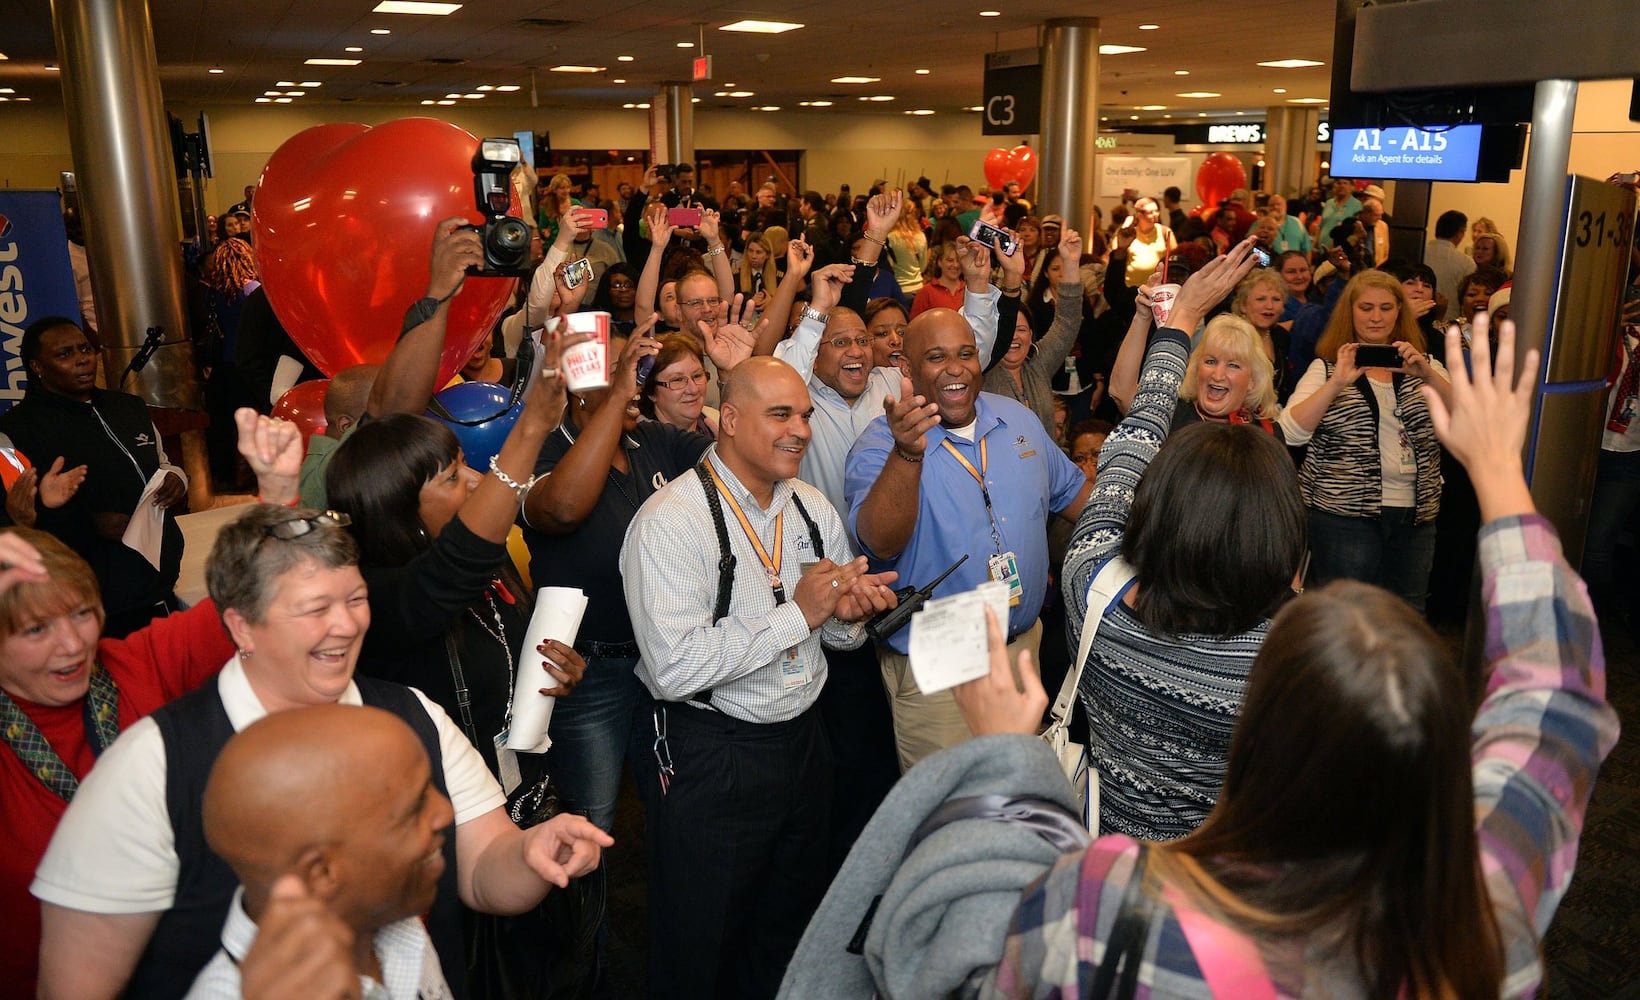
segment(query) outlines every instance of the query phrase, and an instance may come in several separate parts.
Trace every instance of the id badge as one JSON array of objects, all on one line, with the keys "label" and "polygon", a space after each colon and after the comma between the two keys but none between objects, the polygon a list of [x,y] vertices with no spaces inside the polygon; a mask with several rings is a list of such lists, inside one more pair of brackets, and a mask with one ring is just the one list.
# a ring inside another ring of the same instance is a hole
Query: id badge
[{"label": "id badge", "polygon": [[783,690],[791,690],[803,687],[809,682],[809,672],[805,661],[798,647],[789,647],[781,653],[778,663]]},{"label": "id badge", "polygon": [[990,557],[988,563],[991,580],[1006,584],[1009,589],[1009,607],[1021,605],[1023,588],[1017,565],[1015,554],[1010,551]]},{"label": "id badge", "polygon": [[516,752],[506,747],[509,736],[509,729],[504,729],[493,738],[500,779],[505,795],[510,796],[521,784],[521,775]]},{"label": "id badge", "polygon": [[1409,437],[1403,428],[1399,436],[1399,471],[1403,474],[1413,474],[1417,472],[1416,460]]}]

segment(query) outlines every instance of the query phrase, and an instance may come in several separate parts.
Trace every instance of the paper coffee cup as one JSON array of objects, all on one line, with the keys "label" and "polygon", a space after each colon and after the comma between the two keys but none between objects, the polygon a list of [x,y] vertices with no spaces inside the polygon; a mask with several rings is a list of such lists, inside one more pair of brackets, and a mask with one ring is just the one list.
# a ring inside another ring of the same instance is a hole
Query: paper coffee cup
[{"label": "paper coffee cup", "polygon": [[559,366],[564,376],[566,388],[573,393],[606,387],[610,384],[608,354],[611,314],[605,311],[573,312],[566,318],[567,334],[591,334],[593,339],[568,349],[561,356]]},{"label": "paper coffee cup", "polygon": [[541,665],[541,655],[535,650],[549,638],[573,647],[587,604],[587,598],[583,591],[574,588],[546,587],[538,591],[535,609],[526,631],[516,675],[512,706],[513,714],[506,745],[509,749],[527,752],[544,752],[552,745],[548,733],[556,698],[539,694],[542,688],[555,686],[556,682]]},{"label": "paper coffee cup", "polygon": [[1167,326],[1173,307],[1181,286],[1175,283],[1169,283],[1156,286],[1151,291],[1151,308],[1157,327]]}]

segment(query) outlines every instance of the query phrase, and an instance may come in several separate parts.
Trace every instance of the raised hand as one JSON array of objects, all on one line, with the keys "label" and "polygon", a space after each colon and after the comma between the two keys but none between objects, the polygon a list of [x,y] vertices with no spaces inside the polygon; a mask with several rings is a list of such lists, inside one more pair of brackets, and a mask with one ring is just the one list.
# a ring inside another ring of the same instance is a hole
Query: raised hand
[{"label": "raised hand", "polygon": [[788,276],[795,276],[794,280],[801,280],[808,275],[815,261],[814,249],[806,240],[806,236],[800,236],[788,241],[787,248]]},{"label": "raised hand", "polygon": [[810,280],[811,294],[811,306],[821,312],[828,312],[840,301],[843,286],[853,281],[853,265],[833,264],[822,268],[814,272]]},{"label": "raised hand", "polygon": [[967,287],[971,290],[982,291],[989,286],[992,263],[992,248],[984,244],[960,235],[955,244],[959,262]]},{"label": "raised hand", "polygon": [[707,355],[720,372],[727,373],[739,364],[751,357],[757,341],[757,334],[767,327],[768,319],[761,320],[750,330],[744,325],[750,315],[751,305],[745,302],[745,296],[736,293],[732,303],[723,303],[716,323],[701,323],[699,327],[705,337]]},{"label": "raised hand", "polygon": [[1082,237],[1077,231],[1070,229],[1063,229],[1058,246],[1058,251],[1061,257],[1067,277],[1080,268],[1083,245]]},{"label": "raised hand", "polygon": [[89,466],[83,465],[63,472],[64,460],[60,455],[39,481],[38,495],[40,504],[51,509],[59,508],[72,499],[86,479]]},{"label": "raised hand", "polygon": [[299,478],[305,454],[304,442],[300,430],[291,422],[262,415],[252,408],[245,407],[235,411],[234,416],[238,434],[237,448],[257,478],[259,499],[263,502],[281,504],[294,501],[299,496]]},{"label": "raised hand", "polygon": [[870,197],[866,207],[866,232],[879,239],[884,239],[897,222],[901,212],[904,194],[899,188]]},{"label": "raised hand", "polygon": [[431,250],[429,283],[426,297],[443,300],[454,296],[462,286],[468,267],[482,267],[484,258],[479,234],[470,229],[467,219],[461,216],[453,216],[440,221],[436,227]]},{"label": "raised hand", "polygon": [[[1004,275],[1003,287],[1020,288],[1025,280],[1024,271],[1025,263],[1023,254],[1017,252],[1017,233],[1007,230],[1016,239],[1016,253],[1010,256],[1002,253],[1000,248],[1001,236],[994,237],[995,257]],[[990,255],[986,254],[986,263],[990,263]]]},{"label": "raised hand", "polygon": [[556,291],[555,299],[558,305],[555,315],[562,317],[578,311],[592,285],[592,281],[583,281],[572,289],[567,282],[568,267],[575,261],[566,260],[559,263],[553,274]]},{"label": "raised hand", "polygon": [[1438,439],[1463,464],[1474,485],[1484,522],[1536,509],[1524,479],[1522,452],[1538,379],[1540,355],[1535,348],[1526,353],[1519,376],[1514,376],[1516,331],[1512,321],[1503,321],[1499,331],[1496,365],[1492,363],[1488,338],[1489,318],[1483,313],[1475,316],[1469,365],[1464,362],[1460,332],[1454,324],[1444,333],[1447,364],[1451,377],[1449,406],[1433,385],[1420,386]]},{"label": "raised hand", "polygon": [[650,333],[658,319],[658,314],[651,314],[644,322],[638,325],[630,335],[611,375],[612,390],[619,398],[629,398],[637,392],[637,371],[641,358],[655,356],[659,352],[661,345]]},{"label": "raised hand", "polygon": [[938,405],[916,394],[911,379],[902,377],[900,398],[884,397],[884,407],[888,425],[895,442],[895,450],[910,461],[919,462],[926,449],[926,434],[940,423]]},{"label": "raised hand", "polygon": [[4,593],[17,583],[28,582],[43,582],[49,578],[39,552],[17,532],[0,530],[0,593]]},{"label": "raised hand", "polygon": [[721,245],[720,228],[720,213],[712,209],[704,209],[702,213],[702,220],[698,228],[699,234],[707,240],[709,247]]},{"label": "raised hand", "polygon": [[646,209],[644,217],[649,229],[650,238],[653,246],[659,248],[664,248],[669,242],[676,228],[667,219],[667,208],[663,203],[657,202]]},{"label": "raised hand", "polygon": [[1253,240],[1246,239],[1234,245],[1224,256],[1216,257],[1185,281],[1175,300],[1173,310],[1169,317],[1168,326],[1193,333],[1197,323],[1232,291],[1256,264],[1252,254]]}]

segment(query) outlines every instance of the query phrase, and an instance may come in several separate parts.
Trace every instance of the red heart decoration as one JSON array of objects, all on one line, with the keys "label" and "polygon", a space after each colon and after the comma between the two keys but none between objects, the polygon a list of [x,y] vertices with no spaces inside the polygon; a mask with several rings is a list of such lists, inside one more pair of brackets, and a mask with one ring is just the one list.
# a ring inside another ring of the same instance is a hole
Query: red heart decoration
[{"label": "red heart decoration", "polygon": [[1029,188],[1037,170],[1037,161],[1033,150],[1029,146],[1021,145],[1013,148],[1010,152],[1010,161],[1013,175],[1010,179],[1018,182],[1022,191]]},{"label": "red heart decoration", "polygon": [[[453,124],[415,117],[375,126],[336,123],[316,126],[289,138],[270,158],[261,175],[252,214],[262,280],[272,307],[291,337],[327,376],[359,363],[381,363],[397,341],[406,309],[426,294],[430,273],[429,257],[436,223],[456,214],[477,222],[471,162],[479,140]],[[447,383],[495,322],[513,290],[515,279],[468,278],[452,301],[436,386]]]},{"label": "red heart decoration", "polygon": [[991,190],[996,191],[1004,187],[1012,173],[1011,151],[1001,146],[988,151],[984,160],[984,174]]}]

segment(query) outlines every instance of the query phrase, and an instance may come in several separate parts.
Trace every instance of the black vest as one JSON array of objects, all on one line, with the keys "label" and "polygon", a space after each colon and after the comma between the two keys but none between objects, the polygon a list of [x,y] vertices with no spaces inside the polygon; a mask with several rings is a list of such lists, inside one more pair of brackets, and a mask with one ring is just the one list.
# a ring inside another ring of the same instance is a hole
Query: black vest
[{"label": "black vest", "polygon": [[[218,680],[215,676],[199,688],[151,713],[163,737],[167,758],[167,806],[180,866],[173,906],[163,914],[123,996],[131,998],[182,998],[221,946],[221,932],[239,880],[230,867],[210,849],[203,834],[201,802],[212,766],[234,731],[218,692]],[[457,890],[456,837],[451,833],[444,841],[445,869],[426,925],[455,997],[465,997],[462,909]],[[432,781],[439,792],[448,796],[437,729],[411,688],[359,676],[354,678],[364,703],[393,713],[411,726],[430,757]]]}]

